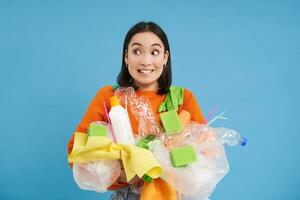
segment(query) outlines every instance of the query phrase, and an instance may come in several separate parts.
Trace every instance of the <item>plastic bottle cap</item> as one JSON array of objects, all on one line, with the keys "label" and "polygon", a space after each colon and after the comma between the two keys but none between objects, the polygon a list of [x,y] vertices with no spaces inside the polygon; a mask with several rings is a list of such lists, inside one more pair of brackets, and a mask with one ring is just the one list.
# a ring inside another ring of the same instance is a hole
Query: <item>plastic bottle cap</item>
[{"label": "plastic bottle cap", "polygon": [[241,137],[240,143],[243,147],[244,146],[247,144],[247,139],[243,137]]},{"label": "plastic bottle cap", "polygon": [[117,96],[112,96],[110,99],[111,107],[112,107],[120,105],[120,102]]}]

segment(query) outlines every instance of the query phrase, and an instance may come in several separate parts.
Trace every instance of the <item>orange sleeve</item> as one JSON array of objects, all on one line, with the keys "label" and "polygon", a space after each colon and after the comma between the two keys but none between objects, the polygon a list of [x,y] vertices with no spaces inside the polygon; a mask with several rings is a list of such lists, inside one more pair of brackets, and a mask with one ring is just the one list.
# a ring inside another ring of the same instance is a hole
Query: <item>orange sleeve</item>
[{"label": "orange sleeve", "polygon": [[[100,89],[94,98],[93,98],[80,123],[77,127],[75,131],[76,132],[80,132],[87,133],[88,128],[90,123],[96,121],[107,121],[104,110],[103,103],[104,101],[107,105],[107,101],[109,100],[109,94],[113,95],[113,89],[111,86],[107,86]],[[74,141],[74,133],[68,143],[68,154],[70,154],[72,150]]]},{"label": "orange sleeve", "polygon": [[181,110],[185,110],[188,111],[191,115],[191,120],[199,123],[206,124],[206,121],[204,115],[203,115],[200,107],[195,97],[192,92],[187,89],[184,89],[184,96],[183,103],[180,108],[180,112]]}]

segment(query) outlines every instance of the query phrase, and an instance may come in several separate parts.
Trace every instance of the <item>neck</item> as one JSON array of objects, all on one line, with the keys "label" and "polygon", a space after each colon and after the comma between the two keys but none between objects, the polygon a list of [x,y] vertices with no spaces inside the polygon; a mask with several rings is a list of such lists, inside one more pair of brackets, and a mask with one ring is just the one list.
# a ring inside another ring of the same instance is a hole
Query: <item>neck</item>
[{"label": "neck", "polygon": [[144,84],[146,85],[141,84],[137,84],[137,85],[139,88],[139,90],[144,91],[155,91],[159,89],[158,84],[157,82],[153,84]]}]

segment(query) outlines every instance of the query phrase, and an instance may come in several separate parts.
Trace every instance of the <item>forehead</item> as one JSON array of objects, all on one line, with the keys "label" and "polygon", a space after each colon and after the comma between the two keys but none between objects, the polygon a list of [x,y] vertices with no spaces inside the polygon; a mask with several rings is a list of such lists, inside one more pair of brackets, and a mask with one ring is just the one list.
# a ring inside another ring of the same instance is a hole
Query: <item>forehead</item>
[{"label": "forehead", "polygon": [[131,39],[131,40],[129,44],[129,48],[133,43],[138,43],[142,45],[143,46],[150,46],[154,44],[159,44],[163,47],[164,46],[163,43],[158,36],[151,32],[142,32],[144,33],[139,33],[134,35]]}]

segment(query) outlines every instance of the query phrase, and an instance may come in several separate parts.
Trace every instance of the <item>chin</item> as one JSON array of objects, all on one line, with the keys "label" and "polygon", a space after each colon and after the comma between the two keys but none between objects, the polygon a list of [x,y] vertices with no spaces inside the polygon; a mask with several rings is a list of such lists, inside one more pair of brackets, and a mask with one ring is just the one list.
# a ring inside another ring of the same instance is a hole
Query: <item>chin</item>
[{"label": "chin", "polygon": [[137,80],[136,83],[137,81],[137,85],[141,86],[145,87],[143,86],[148,86],[156,83],[158,81],[156,80],[149,81],[141,80],[142,81]]}]

